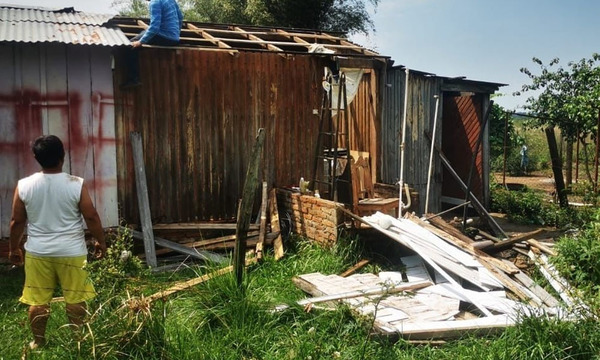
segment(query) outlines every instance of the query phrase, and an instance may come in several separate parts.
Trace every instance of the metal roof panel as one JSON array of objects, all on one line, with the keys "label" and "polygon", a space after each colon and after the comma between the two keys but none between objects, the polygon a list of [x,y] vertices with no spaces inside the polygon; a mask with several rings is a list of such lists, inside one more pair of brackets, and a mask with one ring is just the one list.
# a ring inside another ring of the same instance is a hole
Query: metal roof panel
[{"label": "metal roof panel", "polygon": [[67,8],[56,10],[41,8],[21,7],[17,6],[0,4],[0,42],[26,42],[30,43],[47,42],[56,42],[70,44],[113,46],[129,45],[130,42],[121,30],[116,27],[101,26],[113,17],[112,15],[90,14],[76,11],[72,8]]},{"label": "metal roof panel", "polygon": [[114,15],[106,14],[92,14],[76,11],[72,8],[65,8],[56,10],[41,8],[31,8],[0,4],[0,20],[7,21],[27,22],[28,21],[36,22],[59,23],[81,24],[90,25],[102,25],[111,19]]},{"label": "metal roof panel", "polygon": [[0,41],[9,42],[27,42],[31,43],[44,42],[56,42],[70,44],[92,45],[113,46],[129,45],[130,42],[120,29],[114,29],[97,26],[92,26],[80,24],[65,24],[49,23],[27,22],[18,22],[0,21]]}]

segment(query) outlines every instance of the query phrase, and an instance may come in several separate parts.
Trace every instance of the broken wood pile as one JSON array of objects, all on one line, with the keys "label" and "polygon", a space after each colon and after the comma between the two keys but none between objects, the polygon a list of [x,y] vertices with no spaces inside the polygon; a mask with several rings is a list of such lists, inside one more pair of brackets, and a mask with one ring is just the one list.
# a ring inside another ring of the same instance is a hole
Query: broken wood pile
[{"label": "broken wood pile", "polygon": [[[168,234],[170,240],[154,235],[154,243],[161,248],[155,250],[155,255],[166,255],[173,252],[184,254],[193,258],[218,263],[225,263],[230,261],[216,252],[221,251],[231,251],[235,248],[236,235],[234,234],[206,238],[203,233],[233,232],[237,224],[231,223],[204,222],[206,223],[199,223],[154,224],[152,227],[155,234]],[[267,193],[266,188],[263,183],[263,193],[261,206],[256,223],[250,224],[246,239],[246,249],[254,249],[258,260],[262,258],[265,246],[273,246],[275,259],[283,257],[283,242],[280,229],[275,188]],[[143,240],[142,232],[131,230],[134,239]]]},{"label": "broken wood pile", "polygon": [[529,256],[533,259],[561,299],[557,299],[533,280],[510,261],[497,258],[479,249],[474,241],[438,218],[431,223],[411,215],[399,219],[380,213],[358,219],[408,249],[411,254],[400,259],[406,268],[403,272],[382,272],[378,274],[357,274],[346,277],[316,273],[301,275],[294,279],[296,285],[314,297],[300,301],[299,304],[310,307],[314,304],[335,300],[345,302],[361,315],[374,317],[374,327],[378,332],[388,335],[399,335],[410,340],[442,339],[462,336],[473,333],[490,333],[516,324],[522,316],[559,316],[563,319],[574,318],[585,305],[570,295],[565,283],[550,266],[544,253],[553,252],[549,245],[530,239],[531,233],[511,239],[502,240],[487,247],[491,253],[508,248],[518,242],[524,242],[530,246]]}]

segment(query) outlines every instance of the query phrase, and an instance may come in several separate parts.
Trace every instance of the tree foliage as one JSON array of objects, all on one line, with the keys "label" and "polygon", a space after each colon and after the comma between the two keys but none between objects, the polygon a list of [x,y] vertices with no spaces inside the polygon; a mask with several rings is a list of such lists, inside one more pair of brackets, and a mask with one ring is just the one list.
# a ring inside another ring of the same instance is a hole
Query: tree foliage
[{"label": "tree foliage", "polygon": [[600,106],[600,54],[593,54],[591,59],[582,59],[577,62],[569,62],[567,68],[560,67],[558,58],[552,59],[546,66],[539,58],[533,58],[533,62],[539,67],[539,73],[535,73],[526,68],[521,68],[520,71],[529,77],[531,83],[523,85],[521,91],[515,95],[528,92],[540,92],[535,96],[530,96],[526,101],[525,108],[538,116],[537,124],[541,126],[555,126],[561,129],[562,134],[567,140],[574,141],[580,136],[588,135],[594,129]]},{"label": "tree foliage", "polygon": [[[186,21],[240,24],[324,30],[346,34],[361,33],[368,33],[374,31],[374,24],[367,9],[367,5],[372,5],[375,10],[380,0],[234,0],[179,0]],[[113,5],[119,9],[121,15],[137,17],[147,16],[146,1],[142,0],[114,0]]]},{"label": "tree foliage", "polygon": [[504,150],[505,132],[506,134],[506,146],[510,148],[515,145],[517,136],[512,118],[512,113],[508,111],[500,105],[493,103],[490,111],[489,125],[490,154],[492,158],[503,156]]}]

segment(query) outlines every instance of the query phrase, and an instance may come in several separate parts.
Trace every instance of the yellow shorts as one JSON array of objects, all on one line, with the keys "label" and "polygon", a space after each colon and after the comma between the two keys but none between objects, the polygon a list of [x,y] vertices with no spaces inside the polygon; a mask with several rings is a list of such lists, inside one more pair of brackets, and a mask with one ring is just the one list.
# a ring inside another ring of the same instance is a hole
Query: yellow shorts
[{"label": "yellow shorts", "polygon": [[67,304],[73,304],[80,303],[95,297],[96,293],[92,283],[87,272],[84,268],[87,263],[87,259],[86,255],[74,257],[41,257],[29,254],[25,254],[25,283],[23,293],[20,301],[28,305],[45,305],[50,303],[57,284],[61,285],[64,298]]}]

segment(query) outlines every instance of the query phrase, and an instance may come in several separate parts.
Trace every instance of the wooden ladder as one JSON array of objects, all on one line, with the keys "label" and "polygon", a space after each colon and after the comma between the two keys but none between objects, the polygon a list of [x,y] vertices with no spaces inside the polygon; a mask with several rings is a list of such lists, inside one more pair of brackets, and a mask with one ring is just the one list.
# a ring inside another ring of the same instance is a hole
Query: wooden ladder
[{"label": "wooden ladder", "polygon": [[[320,112],[320,120],[318,137],[316,146],[312,176],[309,186],[310,191],[319,190],[321,197],[338,202],[338,182],[350,183],[350,177],[349,173],[350,163],[349,121],[345,74],[341,71],[337,84],[339,90],[337,95],[337,106],[333,107],[333,95],[334,79],[330,74],[323,83],[324,90]],[[333,109],[337,112],[334,120]],[[347,201],[352,204],[352,198]],[[351,197],[351,191],[347,194]]]}]

